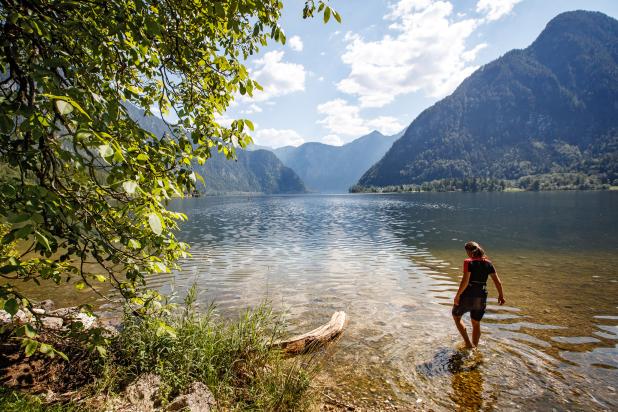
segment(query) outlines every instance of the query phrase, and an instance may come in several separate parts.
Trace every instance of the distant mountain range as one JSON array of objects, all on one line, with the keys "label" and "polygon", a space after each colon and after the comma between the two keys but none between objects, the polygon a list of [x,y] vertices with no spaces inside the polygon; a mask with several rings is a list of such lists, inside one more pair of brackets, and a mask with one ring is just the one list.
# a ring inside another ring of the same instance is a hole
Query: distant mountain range
[{"label": "distant mountain range", "polygon": [[361,176],[366,170],[383,156],[397,138],[401,137],[403,132],[392,136],[384,136],[376,130],[368,134],[342,146],[335,146],[314,142],[309,142],[297,147],[288,146],[272,150],[286,166],[294,170],[301,178],[310,191],[326,193],[337,193],[346,192]]},{"label": "distant mountain range", "polygon": [[415,184],[444,180],[504,179],[511,180],[542,176],[592,176],[602,183],[618,185],[618,21],[598,12],[576,11],[561,14],[551,20],[537,39],[527,49],[510,51],[500,58],[480,68],[464,81],[452,94],[421,113],[381,159],[360,178],[359,183],[362,187]]},{"label": "distant mountain range", "polygon": [[[198,182],[198,190],[203,193],[212,194],[253,193],[273,194],[294,193],[306,193],[306,188],[302,181],[294,171],[282,163],[272,152],[265,150],[248,151],[236,149],[237,160],[227,160],[224,155],[216,153],[201,166],[195,164],[194,169],[205,179],[205,186]],[[142,127],[158,136],[170,131],[162,120],[154,116],[144,116],[144,112],[134,106],[127,106],[130,116],[139,123]]]},{"label": "distant mountain range", "polygon": [[307,191],[300,177],[290,168],[285,166],[272,152],[265,150],[257,150],[249,151],[236,149],[237,160],[228,160],[221,154],[216,154],[206,161],[203,166],[195,166],[196,171],[204,177],[206,185],[199,189],[208,194],[251,193],[280,194],[304,193]]}]

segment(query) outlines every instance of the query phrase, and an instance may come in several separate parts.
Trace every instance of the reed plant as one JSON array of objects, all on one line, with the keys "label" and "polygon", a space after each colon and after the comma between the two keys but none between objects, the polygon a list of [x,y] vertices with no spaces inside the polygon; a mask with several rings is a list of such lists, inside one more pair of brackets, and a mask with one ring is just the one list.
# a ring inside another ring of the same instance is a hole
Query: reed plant
[{"label": "reed plant", "polygon": [[280,316],[275,314],[269,305],[264,304],[254,309],[244,311],[237,319],[222,319],[212,306],[200,313],[195,307],[195,288],[191,288],[181,308],[170,311],[159,311],[158,315],[139,317],[126,314],[121,333],[112,341],[98,384],[99,391],[114,393],[142,374],[153,373],[161,377],[160,395],[163,403],[182,393],[195,381],[205,383],[213,393],[221,410],[307,410],[315,408],[317,397],[316,389],[311,383],[320,363],[317,355],[288,358],[272,345],[282,335],[284,324]]}]

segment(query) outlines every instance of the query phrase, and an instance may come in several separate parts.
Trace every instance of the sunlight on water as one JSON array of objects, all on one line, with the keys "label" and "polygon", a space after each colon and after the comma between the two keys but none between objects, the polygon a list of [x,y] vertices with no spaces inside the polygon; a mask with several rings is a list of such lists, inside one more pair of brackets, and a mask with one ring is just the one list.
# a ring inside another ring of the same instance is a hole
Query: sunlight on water
[{"label": "sunlight on water", "polygon": [[[152,278],[149,285],[181,295],[194,282],[200,287],[203,306],[213,301],[229,316],[267,299],[286,314],[291,333],[309,330],[329,319],[334,310],[346,310],[351,321],[320,378],[327,386],[327,395],[362,409],[481,410],[530,409],[545,410],[609,410],[618,408],[618,212],[618,193],[584,193],[449,193],[445,194],[236,197],[210,197],[177,201],[173,206],[190,217],[179,236],[192,245],[192,257],[183,262],[183,271]],[[485,246],[504,282],[507,305],[498,307],[494,285],[489,285],[490,295],[479,351],[463,351],[449,311],[460,277],[464,241],[475,239]]]},{"label": "sunlight on water", "polygon": [[[611,409],[618,406],[617,323],[617,256],[618,196],[612,193],[554,193],[550,194],[434,194],[398,196],[315,196],[206,198],[185,200],[174,206],[191,218],[180,236],[193,245],[193,255],[172,278],[162,277],[154,284],[169,293],[172,283],[179,293],[195,281],[202,289],[201,302],[213,301],[228,314],[267,299],[286,313],[291,333],[310,329],[327,320],[334,310],[346,310],[351,322],[325,370],[324,382],[330,384],[328,392],[345,403],[368,409],[392,407],[449,410],[501,409],[506,408]],[[468,353],[459,349],[460,343],[450,315],[451,300],[458,285],[463,243],[471,238],[485,244],[505,283],[508,305],[498,307],[492,285],[481,350]]]}]

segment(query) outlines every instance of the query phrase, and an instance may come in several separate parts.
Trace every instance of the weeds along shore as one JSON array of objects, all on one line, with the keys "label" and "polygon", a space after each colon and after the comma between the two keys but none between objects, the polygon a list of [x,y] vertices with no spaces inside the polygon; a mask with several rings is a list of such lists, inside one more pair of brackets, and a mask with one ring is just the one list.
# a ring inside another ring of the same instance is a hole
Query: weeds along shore
[{"label": "weeds along shore", "polygon": [[323,358],[322,353],[289,358],[272,344],[283,336],[284,326],[281,316],[274,313],[268,303],[244,312],[235,320],[223,320],[212,306],[201,314],[195,308],[195,289],[191,290],[183,305],[138,317],[127,310],[117,334],[108,338],[104,350],[91,351],[86,342],[74,338],[70,331],[45,332],[40,335],[41,340],[66,354],[68,361],[56,356],[52,358],[41,353],[26,357],[21,346],[19,337],[11,336],[10,328],[5,327],[2,333],[2,350],[0,354],[0,366],[3,376],[0,391],[0,411],[116,410],[131,406],[131,396],[126,394],[132,384],[144,376],[157,376],[156,388],[149,388],[154,410],[164,410],[197,383],[203,384],[211,394],[213,410],[314,410],[319,403],[319,391],[312,382]]}]

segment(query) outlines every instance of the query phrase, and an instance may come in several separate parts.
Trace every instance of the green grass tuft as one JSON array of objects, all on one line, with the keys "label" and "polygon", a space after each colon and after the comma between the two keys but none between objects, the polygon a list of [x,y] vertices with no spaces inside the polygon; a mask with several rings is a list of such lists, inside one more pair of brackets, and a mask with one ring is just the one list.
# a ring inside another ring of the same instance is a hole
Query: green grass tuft
[{"label": "green grass tuft", "polygon": [[143,319],[128,315],[124,319],[124,328],[108,349],[109,356],[98,383],[99,391],[116,393],[137,377],[145,373],[154,373],[160,376],[163,382],[161,393],[164,403],[181,393],[193,382],[198,381],[205,383],[213,393],[221,410],[308,410],[315,404],[315,392],[311,385],[318,363],[315,357],[286,359],[281,352],[271,347],[271,343],[281,336],[283,324],[267,305],[246,311],[235,321],[222,320],[212,307],[204,313],[197,313],[194,309],[191,294],[183,310],[165,314],[160,317],[151,316]]},{"label": "green grass tuft", "polygon": [[72,405],[73,404],[55,405],[46,405],[44,401],[39,397],[34,395],[26,394],[6,388],[0,386],[0,411],[7,412],[76,412],[80,410],[79,408]]}]

